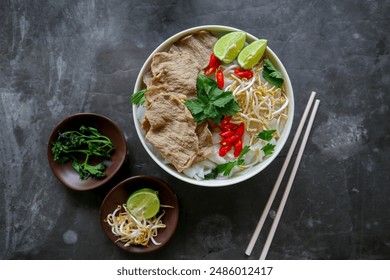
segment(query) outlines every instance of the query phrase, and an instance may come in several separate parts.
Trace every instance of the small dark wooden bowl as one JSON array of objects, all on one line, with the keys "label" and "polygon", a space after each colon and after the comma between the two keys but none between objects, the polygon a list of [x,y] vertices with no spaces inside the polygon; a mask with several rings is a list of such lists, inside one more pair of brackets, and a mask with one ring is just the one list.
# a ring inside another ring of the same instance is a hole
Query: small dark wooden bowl
[{"label": "small dark wooden bowl", "polygon": [[[119,170],[125,161],[127,150],[126,142],[122,131],[113,121],[106,117],[101,115],[90,113],[80,113],[67,117],[55,126],[50,135],[48,143],[48,158],[49,164],[54,174],[63,185],[74,190],[83,191],[94,189],[102,186],[112,179]],[[53,154],[51,150],[53,142],[58,138],[59,132],[63,132],[71,130],[78,130],[82,125],[96,128],[103,135],[109,137],[114,146],[114,150],[109,160],[104,160],[104,162],[107,166],[105,171],[106,176],[102,178],[92,178],[84,180],[81,180],[78,173],[73,168],[70,161],[64,164],[59,164],[53,160]]]},{"label": "small dark wooden bowl", "polygon": [[[165,245],[173,235],[177,227],[179,216],[179,206],[177,198],[167,183],[155,177],[149,176],[136,176],[127,179],[121,182],[112,189],[107,195],[102,203],[100,211],[100,220],[104,231],[111,241],[120,248],[131,253],[145,253],[154,251],[159,249]],[[129,196],[135,191],[144,188],[150,188],[157,191],[161,205],[169,205],[174,208],[163,208],[165,213],[161,220],[167,227],[163,229],[159,229],[158,234],[154,239],[162,245],[154,245],[151,241],[148,246],[134,245],[126,247],[122,241],[115,242],[119,238],[113,234],[111,230],[111,226],[106,222],[107,215],[113,212],[117,206],[125,204]]]}]

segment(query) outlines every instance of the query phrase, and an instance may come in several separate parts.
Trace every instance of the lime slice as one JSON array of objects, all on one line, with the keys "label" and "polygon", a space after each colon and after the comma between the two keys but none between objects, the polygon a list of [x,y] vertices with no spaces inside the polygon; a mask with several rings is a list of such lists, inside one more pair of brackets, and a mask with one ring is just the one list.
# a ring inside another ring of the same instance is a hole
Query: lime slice
[{"label": "lime slice", "polygon": [[244,46],[246,39],[246,32],[231,32],[218,39],[214,46],[213,52],[216,57],[224,63],[228,64],[235,60],[237,56],[240,52]]},{"label": "lime slice", "polygon": [[151,218],[157,214],[160,208],[160,202],[156,191],[150,189],[144,188],[146,189],[141,189],[131,194],[127,201],[126,205],[129,212],[136,217],[140,219],[147,219]]},{"label": "lime slice", "polygon": [[267,40],[263,39],[260,39],[255,41],[248,45],[242,50],[238,56],[237,61],[240,66],[244,69],[250,69],[258,63],[263,55],[266,49],[267,45]]},{"label": "lime slice", "polygon": [[138,193],[143,192],[148,192],[153,193],[157,195],[158,193],[157,191],[149,188],[143,188],[141,189],[140,189],[132,193],[131,196],[132,196]]}]

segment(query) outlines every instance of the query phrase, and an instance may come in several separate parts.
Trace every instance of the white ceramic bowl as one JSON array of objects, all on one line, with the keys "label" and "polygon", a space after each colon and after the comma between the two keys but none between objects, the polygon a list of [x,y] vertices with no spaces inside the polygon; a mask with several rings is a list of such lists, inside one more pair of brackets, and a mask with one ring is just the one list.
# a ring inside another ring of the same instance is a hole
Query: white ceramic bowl
[{"label": "white ceramic bowl", "polygon": [[[210,187],[216,187],[232,185],[246,180],[256,175],[269,165],[279,154],[286,142],[292,126],[294,111],[294,100],[293,91],[290,79],[287,72],[279,59],[273,51],[268,46],[266,52],[266,56],[272,61],[275,67],[283,74],[285,91],[289,99],[288,112],[288,119],[284,128],[281,136],[277,143],[272,155],[256,165],[247,172],[243,174],[238,174],[227,179],[197,180],[190,178],[183,174],[176,171],[175,168],[163,162],[157,154],[153,150],[145,140],[145,134],[137,117],[137,106],[133,104],[133,117],[136,130],[142,144],[146,151],[151,157],[160,167],[173,176],[183,181],[196,185]],[[180,39],[188,35],[202,30],[206,30],[218,37],[232,31],[243,31],[238,29],[226,26],[214,25],[206,25],[188,29],[178,33],[169,38],[157,47],[146,60],[137,78],[134,90],[136,92],[144,88],[143,75],[150,70],[153,55],[157,52],[167,51],[171,45]],[[248,43],[258,39],[254,36],[246,32]]]}]

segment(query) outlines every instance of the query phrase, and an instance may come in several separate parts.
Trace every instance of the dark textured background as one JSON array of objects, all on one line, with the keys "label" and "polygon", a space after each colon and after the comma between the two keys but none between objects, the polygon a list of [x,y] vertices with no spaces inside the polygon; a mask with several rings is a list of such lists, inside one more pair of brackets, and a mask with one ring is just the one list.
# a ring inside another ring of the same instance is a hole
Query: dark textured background
[{"label": "dark textured background", "polygon": [[[317,91],[321,104],[297,177],[268,255],[269,259],[390,259],[390,195],[389,180],[390,158],[390,92],[389,49],[390,1],[218,1],[64,1],[19,1],[1,0],[0,8],[0,259],[246,259],[245,249],[283,163],[291,138],[281,154],[266,170],[244,183],[216,189],[193,186],[179,181],[164,172],[148,157],[135,133],[129,101],[137,74],[149,53],[168,37],[189,27],[207,24],[222,24],[242,29],[258,37],[267,38],[270,46],[282,60],[293,83],[296,107],[293,131],[295,131],[311,90]],[[129,255],[116,248],[102,232],[99,222],[99,207],[108,189],[79,193],[63,188],[49,170],[46,153],[47,139],[54,125],[66,116],[80,112],[96,112],[110,117],[124,130],[129,150],[128,163],[119,179],[139,174],[155,175],[167,181],[178,195],[181,207],[180,222],[173,239],[160,251],[146,255]],[[262,235],[250,259],[258,258],[265,237]],[[277,206],[273,207],[264,229],[269,229]]]}]

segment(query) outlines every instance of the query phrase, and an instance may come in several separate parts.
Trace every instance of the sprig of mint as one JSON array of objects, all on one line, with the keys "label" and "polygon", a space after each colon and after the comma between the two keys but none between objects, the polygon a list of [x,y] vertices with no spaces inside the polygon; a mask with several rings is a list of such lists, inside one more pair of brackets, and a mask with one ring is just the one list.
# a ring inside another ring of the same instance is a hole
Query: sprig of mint
[{"label": "sprig of mint", "polygon": [[205,175],[205,179],[214,179],[219,175],[217,174],[223,173],[224,176],[229,176],[232,170],[235,166],[240,166],[245,164],[245,160],[241,158],[250,150],[250,146],[245,146],[235,161],[227,162],[226,163],[217,165],[217,167],[212,170],[211,173]]},{"label": "sprig of mint", "polygon": [[225,115],[230,116],[236,114],[240,108],[238,104],[234,99],[232,92],[219,89],[217,82],[211,78],[203,75],[198,75],[197,80],[197,98],[188,100],[184,102],[184,103],[193,115],[196,122],[201,122],[207,119],[212,119],[219,125],[221,120]]},{"label": "sprig of mint", "polygon": [[269,59],[265,59],[264,62],[262,74],[264,79],[268,82],[276,86],[276,87],[281,88],[283,84],[284,80],[282,75],[274,66]]}]

